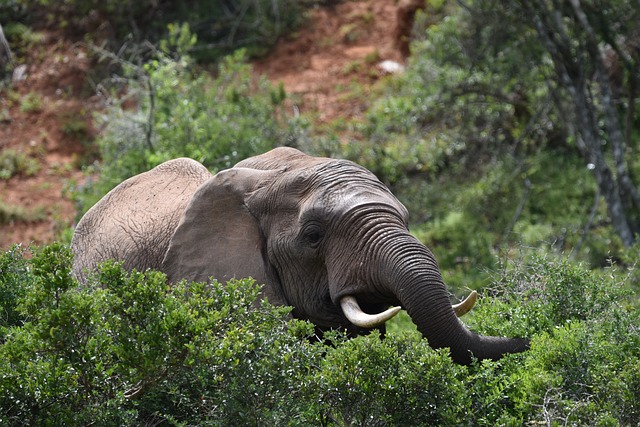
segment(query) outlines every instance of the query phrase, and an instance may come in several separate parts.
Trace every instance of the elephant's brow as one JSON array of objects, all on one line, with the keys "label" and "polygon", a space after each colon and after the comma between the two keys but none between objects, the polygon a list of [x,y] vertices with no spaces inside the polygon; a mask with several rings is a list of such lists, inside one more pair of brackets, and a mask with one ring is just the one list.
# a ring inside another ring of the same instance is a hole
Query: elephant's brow
[{"label": "elephant's brow", "polygon": [[315,187],[330,189],[334,189],[336,187],[340,187],[346,189],[353,188],[363,184],[370,185],[375,185],[380,183],[375,176],[365,169],[350,162],[342,161],[327,164],[318,169],[316,174],[311,175],[311,185]]}]

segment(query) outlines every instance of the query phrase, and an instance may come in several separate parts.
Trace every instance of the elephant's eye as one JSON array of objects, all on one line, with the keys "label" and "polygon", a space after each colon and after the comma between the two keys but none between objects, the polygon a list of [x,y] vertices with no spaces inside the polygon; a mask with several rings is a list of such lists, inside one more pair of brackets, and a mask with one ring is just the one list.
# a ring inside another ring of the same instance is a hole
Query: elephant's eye
[{"label": "elephant's eye", "polygon": [[303,232],[304,239],[309,245],[313,247],[317,247],[321,241],[324,236],[324,232],[322,228],[317,224],[313,224],[306,227]]}]

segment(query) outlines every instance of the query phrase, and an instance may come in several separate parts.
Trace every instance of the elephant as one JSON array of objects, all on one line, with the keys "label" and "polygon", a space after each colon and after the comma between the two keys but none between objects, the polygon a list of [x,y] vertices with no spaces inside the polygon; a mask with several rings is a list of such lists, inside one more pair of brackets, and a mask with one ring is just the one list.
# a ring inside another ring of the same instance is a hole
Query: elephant
[{"label": "elephant", "polygon": [[143,271],[150,268],[164,272],[169,282],[217,280],[222,283],[231,279],[251,277],[263,286],[261,295],[273,304],[291,306],[293,317],[310,321],[323,331],[340,328],[356,335],[380,328],[403,307],[432,348],[448,348],[454,363],[469,364],[474,359],[498,359],[505,354],[525,351],[529,346],[528,339],[485,336],[473,332],[457,318],[472,307],[476,298],[475,292],[459,304],[452,305],[436,260],[429,249],[409,233],[407,209],[373,173],[349,160],[314,157],[290,147],[278,147],[264,154],[249,158],[213,175],[199,162],[186,158],[173,159],[124,181],[108,193],[83,216],[76,226],[71,244],[74,255],[73,274],[83,283],[100,262],[110,259],[121,260],[125,269]]}]

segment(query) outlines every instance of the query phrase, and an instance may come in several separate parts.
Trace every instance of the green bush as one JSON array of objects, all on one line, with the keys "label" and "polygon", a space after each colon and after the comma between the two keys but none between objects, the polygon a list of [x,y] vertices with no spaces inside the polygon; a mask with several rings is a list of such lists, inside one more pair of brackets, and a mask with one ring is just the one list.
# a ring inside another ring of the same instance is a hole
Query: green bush
[{"label": "green bush", "polygon": [[[566,261],[555,261],[536,258],[531,262],[507,269],[494,284],[494,295],[478,305],[471,320],[472,328],[486,334],[532,336],[532,346],[522,364],[514,364],[508,360],[498,363],[503,371],[500,388],[503,399],[507,413],[494,413],[481,425],[509,424],[518,425],[527,420],[537,420],[553,425],[560,423],[572,425],[631,425],[637,420],[640,406],[638,374],[629,370],[637,366],[640,356],[640,337],[637,333],[640,311],[632,306],[633,294],[623,280],[628,276],[611,268],[603,273],[590,271]],[[482,370],[475,373],[486,381],[488,376]]]},{"label": "green bush", "polygon": [[424,340],[415,340],[402,335],[392,335],[383,340],[375,333],[366,337],[362,337],[341,343],[328,351],[310,386],[316,389],[319,394],[320,418],[314,425],[400,426],[405,425],[455,425],[464,415],[469,403],[464,384],[465,369],[453,364],[447,352],[432,350]]},{"label": "green bush", "polygon": [[27,286],[29,282],[29,263],[25,260],[23,256],[25,249],[15,244],[10,250],[0,254],[0,342],[3,341],[5,328],[21,325],[24,321],[25,317],[21,315],[17,309],[18,302],[26,293]]},{"label": "green bush", "polygon": [[[588,270],[584,266],[564,260],[554,260],[534,255],[509,266],[505,266],[500,276],[495,278],[490,288],[491,304],[481,305],[474,310],[477,318],[484,319],[476,325],[482,332],[490,334],[513,334],[530,336],[537,333],[548,333],[563,325],[575,322],[592,322],[603,325],[608,320],[625,316],[634,309],[630,302],[635,298],[630,286],[623,282],[628,277],[626,271],[609,268],[601,272]],[[500,313],[508,313],[509,323],[500,318]]]},{"label": "green bush", "polygon": [[[629,275],[627,279],[628,284],[633,291],[636,295],[640,296],[640,268],[637,267],[640,262],[640,243],[633,246],[622,253],[622,257],[621,261],[630,271]],[[640,302],[640,297],[636,302],[636,307]]]},{"label": "green bush", "polygon": [[[80,287],[70,275],[71,257],[68,247],[57,244],[35,251],[32,260],[26,261],[13,251],[4,257],[1,267],[3,289],[14,286],[27,291],[17,296],[3,294],[3,307],[9,307],[21,316],[23,323],[2,319],[5,339],[0,348],[0,424],[19,425],[79,425],[93,422],[98,425],[134,425],[163,422],[170,424],[254,425],[277,424],[279,419],[293,417],[301,380],[320,353],[305,340],[312,330],[308,324],[287,320],[288,309],[257,303],[259,289],[249,280],[229,283],[225,286],[181,283],[170,289],[163,274],[152,272],[125,274],[116,263],[106,263],[90,284]],[[291,398],[289,406],[281,404]]]},{"label": "green bush", "polygon": [[258,301],[259,290],[250,279],[226,284],[179,283],[169,287],[163,274],[154,271],[125,273],[117,263],[107,261],[87,285],[80,286],[70,275],[71,255],[68,246],[56,244],[28,250],[16,247],[0,256],[0,385],[0,425],[223,425],[362,426],[441,425],[445,426],[558,425],[631,426],[640,418],[640,311],[629,302],[629,291],[617,269],[598,275],[572,263],[533,259],[530,263],[507,266],[495,280],[491,291],[465,319],[475,331],[490,334],[533,337],[530,351],[466,367],[453,364],[445,350],[435,351],[414,332],[395,330],[382,339],[377,333],[348,340],[339,332],[325,334],[325,344],[313,338],[313,325],[289,319],[289,309]]},{"label": "green bush", "polygon": [[16,175],[31,176],[35,175],[40,169],[40,165],[39,161],[28,154],[12,149],[5,149],[0,154],[0,180],[8,180]]}]

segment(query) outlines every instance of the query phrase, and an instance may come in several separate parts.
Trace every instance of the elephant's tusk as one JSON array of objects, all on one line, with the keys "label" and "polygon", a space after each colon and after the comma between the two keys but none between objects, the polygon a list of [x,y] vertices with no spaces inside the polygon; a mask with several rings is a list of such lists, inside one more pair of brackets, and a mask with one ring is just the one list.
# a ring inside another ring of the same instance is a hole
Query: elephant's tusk
[{"label": "elephant's tusk", "polygon": [[458,317],[460,317],[470,311],[475,304],[477,297],[477,292],[474,290],[461,302],[452,306],[453,309]]},{"label": "elephant's tusk", "polygon": [[355,297],[351,296],[346,296],[341,299],[340,304],[345,315],[350,322],[357,326],[365,328],[373,328],[386,322],[398,313],[401,309],[401,307],[392,307],[381,313],[373,315],[365,313],[362,311]]}]

